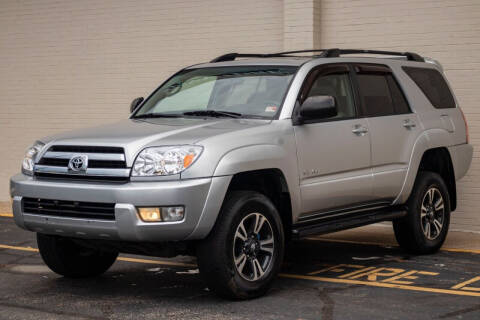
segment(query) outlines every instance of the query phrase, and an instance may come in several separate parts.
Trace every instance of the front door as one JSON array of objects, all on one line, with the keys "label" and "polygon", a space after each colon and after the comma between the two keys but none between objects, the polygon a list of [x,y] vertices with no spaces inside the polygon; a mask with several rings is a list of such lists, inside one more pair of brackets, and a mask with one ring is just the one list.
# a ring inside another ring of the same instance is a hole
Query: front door
[{"label": "front door", "polygon": [[338,113],[335,117],[324,119],[316,119],[294,126],[295,137],[297,146],[297,154],[300,177],[300,188],[302,200],[302,213],[301,218],[305,218],[312,214],[322,216],[332,210],[353,206],[364,203],[372,199],[372,175],[370,165],[370,141],[368,121],[357,117],[357,113],[351,80],[351,66],[340,64],[329,64],[318,67],[312,71],[306,79],[298,99],[295,113],[300,107],[301,103],[311,96],[333,96],[336,102]]}]

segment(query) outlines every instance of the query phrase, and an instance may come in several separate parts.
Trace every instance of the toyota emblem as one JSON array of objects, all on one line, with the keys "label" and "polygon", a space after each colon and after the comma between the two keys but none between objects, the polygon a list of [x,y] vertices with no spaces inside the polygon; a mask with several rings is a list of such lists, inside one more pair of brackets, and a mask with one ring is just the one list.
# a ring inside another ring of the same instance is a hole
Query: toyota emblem
[{"label": "toyota emblem", "polygon": [[86,155],[76,155],[72,156],[68,164],[68,168],[70,171],[79,172],[86,172],[88,165],[88,156]]}]

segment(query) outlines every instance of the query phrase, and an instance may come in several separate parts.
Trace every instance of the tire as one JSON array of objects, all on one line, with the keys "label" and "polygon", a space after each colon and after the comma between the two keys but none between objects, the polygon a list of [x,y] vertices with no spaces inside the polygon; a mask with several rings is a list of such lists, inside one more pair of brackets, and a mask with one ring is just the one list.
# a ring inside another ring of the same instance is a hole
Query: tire
[{"label": "tire", "polygon": [[47,266],[56,273],[69,278],[81,278],[94,277],[102,274],[110,268],[117,258],[118,253],[102,251],[82,246],[76,243],[69,238],[48,235],[37,233],[37,242],[41,257]]},{"label": "tire", "polygon": [[[271,201],[265,196],[259,193],[250,191],[235,191],[227,194],[216,224],[207,238],[199,243],[197,247],[197,257],[200,273],[210,289],[221,297],[238,300],[258,297],[266,293],[272,284],[281,266],[283,260],[285,240],[283,228],[279,213]],[[256,225],[262,227],[254,231]],[[264,219],[263,223],[257,223]]]},{"label": "tire", "polygon": [[[418,254],[429,254],[437,252],[443,244],[447,236],[450,220],[450,199],[447,186],[440,175],[434,172],[423,171],[419,172],[411,194],[407,203],[408,213],[405,217],[393,221],[393,227],[397,241],[401,247],[411,253]],[[430,200],[432,195],[434,200]]]}]

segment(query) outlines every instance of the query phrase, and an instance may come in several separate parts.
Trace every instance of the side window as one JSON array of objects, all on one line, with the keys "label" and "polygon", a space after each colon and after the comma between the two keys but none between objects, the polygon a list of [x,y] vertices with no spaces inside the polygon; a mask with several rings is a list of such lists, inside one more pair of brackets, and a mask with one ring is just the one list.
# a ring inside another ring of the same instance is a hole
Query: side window
[{"label": "side window", "polygon": [[404,94],[392,74],[390,74],[385,77],[387,77],[387,81],[389,86],[394,106],[395,113],[400,114],[412,113],[411,112],[411,111],[407,101],[404,95]]},{"label": "side window", "polygon": [[350,78],[348,73],[335,73],[327,74],[320,72],[313,82],[309,91],[305,98],[305,99],[311,96],[333,96],[335,99],[338,112],[336,116],[328,119],[339,119],[355,117],[355,107]]},{"label": "side window", "polygon": [[365,73],[366,74],[361,73],[357,74],[360,99],[361,99],[361,104],[363,108],[363,114],[368,117],[382,116],[395,114],[394,104],[387,79],[387,74]]},{"label": "side window", "polygon": [[410,67],[402,67],[402,68],[421,90],[435,108],[441,109],[446,108],[454,108],[456,107],[454,98],[445,80],[438,70],[426,68]]}]

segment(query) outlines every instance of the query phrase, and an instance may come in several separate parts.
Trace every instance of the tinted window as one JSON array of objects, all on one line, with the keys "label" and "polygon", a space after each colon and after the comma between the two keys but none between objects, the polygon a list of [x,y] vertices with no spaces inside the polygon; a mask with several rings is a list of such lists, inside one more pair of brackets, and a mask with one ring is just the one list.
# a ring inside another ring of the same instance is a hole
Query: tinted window
[{"label": "tinted window", "polygon": [[392,97],[390,93],[389,85],[385,74],[358,74],[357,76],[361,102],[363,109],[364,116],[382,116],[394,114],[394,107]]},{"label": "tinted window", "polygon": [[455,108],[455,102],[446,82],[440,72],[434,69],[421,68],[415,67],[403,67],[403,69],[422,91],[434,107],[442,109],[445,108]]},{"label": "tinted window", "polygon": [[395,113],[400,114],[410,113],[411,112],[407,101],[402,91],[397,82],[394,78],[392,74],[390,74],[386,76],[393,102],[394,106]]},{"label": "tinted window", "polygon": [[308,93],[307,97],[314,96],[332,96],[335,98],[338,112],[336,116],[330,119],[343,118],[350,118],[355,116],[355,109],[350,80],[349,75],[345,73],[340,74],[334,74],[320,75],[315,79],[309,92]]}]

